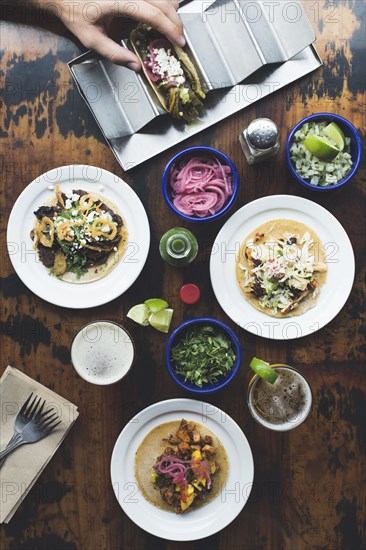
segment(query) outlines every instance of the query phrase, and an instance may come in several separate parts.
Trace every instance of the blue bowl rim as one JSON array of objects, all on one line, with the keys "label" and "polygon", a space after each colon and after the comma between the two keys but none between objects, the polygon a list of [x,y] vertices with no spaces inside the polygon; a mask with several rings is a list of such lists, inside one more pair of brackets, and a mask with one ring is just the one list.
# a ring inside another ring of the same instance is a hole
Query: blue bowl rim
[{"label": "blue bowl rim", "polygon": [[[166,367],[170,376],[179,386],[188,391],[199,394],[206,393],[211,393],[219,390],[228,385],[237,373],[241,363],[242,355],[240,343],[236,335],[230,327],[218,319],[207,317],[197,317],[184,322],[176,328],[170,336],[165,349],[165,359]],[[189,386],[177,376],[175,375],[170,357],[170,353],[173,343],[177,336],[183,332],[187,327],[198,324],[203,324],[203,323],[216,325],[230,337],[234,345],[236,356],[236,360],[232,370],[222,381],[211,387],[207,387],[202,389],[194,386]]]},{"label": "blue bowl rim", "polygon": [[[162,191],[164,199],[170,209],[181,218],[194,223],[203,223],[213,221],[221,217],[231,208],[237,197],[239,189],[239,177],[238,172],[234,163],[226,154],[219,150],[208,146],[193,146],[182,150],[174,156],[172,158],[165,167],[162,177]],[[222,157],[226,164],[230,165],[233,175],[233,194],[225,204],[220,211],[213,215],[202,218],[194,217],[183,214],[176,209],[169,198],[168,189],[169,182],[168,179],[169,173],[171,168],[177,160],[186,155],[199,151],[203,151],[220,156]]]},{"label": "blue bowl rim", "polygon": [[[341,187],[347,183],[355,174],[359,167],[362,156],[362,142],[359,133],[353,124],[343,117],[334,113],[326,112],[311,114],[298,122],[290,132],[286,144],[286,157],[289,168],[292,174],[298,182],[306,187],[316,191],[327,191]],[[295,132],[304,124],[309,121],[318,119],[320,118],[326,118],[335,120],[344,125],[349,129],[355,139],[357,152],[353,167],[350,173],[343,179],[335,185],[325,186],[316,186],[306,181],[298,175],[292,164],[290,157],[290,146]]]}]

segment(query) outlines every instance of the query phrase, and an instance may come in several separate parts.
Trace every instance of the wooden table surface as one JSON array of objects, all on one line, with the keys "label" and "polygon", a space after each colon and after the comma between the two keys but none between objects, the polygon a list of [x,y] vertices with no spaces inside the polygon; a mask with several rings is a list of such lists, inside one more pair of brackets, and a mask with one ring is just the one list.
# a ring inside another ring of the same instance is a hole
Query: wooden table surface
[{"label": "wooden table surface", "polygon": [[[225,220],[194,228],[202,248],[199,259],[185,271],[171,268],[160,260],[157,241],[167,229],[183,223],[166,208],[160,192],[160,177],[165,164],[178,147],[124,175],[73,84],[66,63],[81,51],[74,38],[55,23],[50,31],[41,12],[16,11],[13,3],[4,8],[1,40],[2,72],[1,128],[3,176],[1,230],[4,243],[8,216],[18,195],[36,176],[55,167],[73,163],[100,166],[125,179],[141,198],[150,219],[152,237],[149,257],[141,276],[126,294],[103,307],[83,311],[73,311],[54,306],[33,295],[16,276],[3,245],[2,270],[1,373],[10,363],[79,406],[80,418],[10,523],[1,526],[2,548],[70,550],[209,549],[233,550],[362,549],[364,509],[364,411],[365,381],[363,365],[366,349],[362,312],[364,301],[364,211],[365,173],[360,170],[349,185],[335,192],[317,193],[299,186],[288,175],[284,157],[285,135],[298,120],[313,112],[330,111],[347,117],[362,133],[364,97],[364,41],[365,9],[362,0],[338,0],[331,3],[319,1],[303,3],[318,37],[317,47],[324,64],[323,68],[191,139],[186,145],[201,144],[215,146],[230,155],[238,167],[242,185],[235,209],[259,197],[280,193],[300,195],[323,205],[341,222],[351,239],[356,258],[355,285],[345,307],[330,324],[312,336],[288,342],[256,338],[239,329],[244,361],[234,384],[207,399],[231,415],[246,433],[255,459],[255,484],[247,505],[231,525],[212,537],[192,543],[174,543],[153,537],[134,525],[123,513],[114,496],[109,473],[111,452],[118,434],[133,415],[152,403],[175,397],[191,397],[175,385],[166,372],[163,355],[167,336],[150,329],[142,329],[125,318],[130,307],[152,296],[164,296],[175,310],[172,328],[193,316],[210,315],[234,326],[215,301],[209,278],[208,259],[211,244]],[[310,381],[314,398],[311,415],[301,427],[283,434],[266,431],[252,420],[244,399],[250,375],[248,364],[253,355],[296,366]],[[102,318],[122,322],[136,341],[137,359],[132,374],[123,382],[108,388],[90,385],[77,376],[70,362],[70,343],[77,330],[87,322]],[[247,166],[238,142],[239,131],[255,116],[272,117],[280,127],[282,148],[277,157],[256,167]],[[180,304],[178,290],[184,282],[200,284],[203,299],[194,308]]]}]

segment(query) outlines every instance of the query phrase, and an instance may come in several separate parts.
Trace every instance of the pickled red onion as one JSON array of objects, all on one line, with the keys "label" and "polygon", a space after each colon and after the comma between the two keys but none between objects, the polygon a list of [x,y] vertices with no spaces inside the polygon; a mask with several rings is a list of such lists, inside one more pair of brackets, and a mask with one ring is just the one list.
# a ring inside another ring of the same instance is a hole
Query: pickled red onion
[{"label": "pickled red onion", "polygon": [[191,461],[183,461],[173,456],[168,455],[164,455],[159,462],[154,465],[154,468],[157,473],[167,475],[171,478],[173,483],[177,484],[186,482],[186,478],[187,466],[184,464],[190,464]]},{"label": "pickled red onion", "polygon": [[199,217],[203,218],[217,213],[224,205],[233,193],[233,186],[232,182],[233,178],[230,166],[223,164],[214,156],[204,155],[193,157],[188,161],[184,160],[178,165],[174,165],[171,171],[170,178],[170,185],[172,189],[172,200],[175,207],[178,211],[188,216]]},{"label": "pickled red onion", "polygon": [[210,473],[210,465],[208,461],[204,460],[196,464],[192,461],[192,470],[196,476],[198,480],[200,480],[205,478],[207,481],[207,488],[209,489],[212,483]]},{"label": "pickled red onion", "polygon": [[157,473],[169,476],[174,484],[181,484],[186,485],[187,481],[186,476],[188,468],[190,467],[197,478],[199,480],[206,478],[207,482],[207,486],[209,489],[211,485],[210,464],[207,460],[187,460],[185,461],[171,455],[164,455],[153,467]]}]

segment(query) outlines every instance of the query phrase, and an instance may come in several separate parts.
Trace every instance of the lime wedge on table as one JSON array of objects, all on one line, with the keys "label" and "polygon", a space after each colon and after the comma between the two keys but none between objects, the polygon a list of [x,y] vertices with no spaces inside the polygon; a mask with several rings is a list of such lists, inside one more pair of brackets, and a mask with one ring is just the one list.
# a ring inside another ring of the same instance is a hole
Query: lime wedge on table
[{"label": "lime wedge on table", "polygon": [[326,137],[315,135],[314,134],[309,136],[304,140],[304,144],[307,149],[316,157],[320,160],[326,162],[331,162],[338,154],[341,150],[331,141]]},{"label": "lime wedge on table", "polygon": [[278,377],[278,375],[274,369],[270,367],[269,363],[255,357],[251,360],[250,366],[255,373],[266,381],[272,384],[275,382]]},{"label": "lime wedge on table", "polygon": [[149,324],[149,318],[151,314],[151,312],[149,308],[146,304],[138,304],[130,309],[128,313],[127,312],[127,317],[131,319],[140,325],[144,326],[148,326]]},{"label": "lime wedge on table", "polygon": [[345,143],[345,137],[343,132],[340,128],[336,123],[332,122],[323,130],[324,134],[334,141],[336,145],[340,151],[343,151]]},{"label": "lime wedge on table", "polygon": [[150,309],[151,313],[156,313],[163,309],[167,308],[168,304],[165,300],[157,298],[151,298],[153,299],[149,299],[144,302],[148,307]]},{"label": "lime wedge on table", "polygon": [[173,314],[173,309],[169,308],[160,310],[156,313],[151,313],[149,320],[150,325],[159,331],[166,333],[168,333],[171,322]]}]

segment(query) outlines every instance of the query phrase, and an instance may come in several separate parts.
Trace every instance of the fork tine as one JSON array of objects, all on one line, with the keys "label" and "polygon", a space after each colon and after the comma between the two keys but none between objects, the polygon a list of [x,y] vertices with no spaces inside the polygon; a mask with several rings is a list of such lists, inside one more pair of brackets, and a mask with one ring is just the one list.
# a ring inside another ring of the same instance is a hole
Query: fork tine
[{"label": "fork tine", "polygon": [[47,417],[42,418],[38,423],[38,427],[41,428],[42,428],[52,422],[58,418],[58,416],[56,412],[55,412]]},{"label": "fork tine", "polygon": [[41,416],[41,414],[45,405],[46,401],[45,399],[44,399],[42,404],[35,417],[35,420],[38,420]]},{"label": "fork tine", "polygon": [[55,409],[50,408],[52,409],[48,409],[40,414],[39,416],[39,420],[40,420],[46,416],[54,410]]},{"label": "fork tine", "polygon": [[38,408],[41,401],[41,397],[39,397],[36,402],[33,409],[32,409],[31,413],[31,417],[30,417],[31,419],[35,418],[36,413]]},{"label": "fork tine", "polygon": [[61,420],[53,419],[51,422],[46,425],[42,426],[41,430],[40,431],[45,435],[51,432],[55,427],[61,423]]},{"label": "fork tine", "polygon": [[31,420],[32,416],[32,410],[37,399],[37,397],[35,394],[33,398],[31,401],[26,410],[24,410],[23,415],[26,419]]},{"label": "fork tine", "polygon": [[33,395],[33,392],[32,392],[22,406],[19,412],[19,414],[23,414],[27,407],[29,402],[31,399]]},{"label": "fork tine", "polygon": [[50,409],[42,414],[38,420],[38,424],[41,425],[49,420],[53,417],[57,416],[57,412],[53,409]]}]

